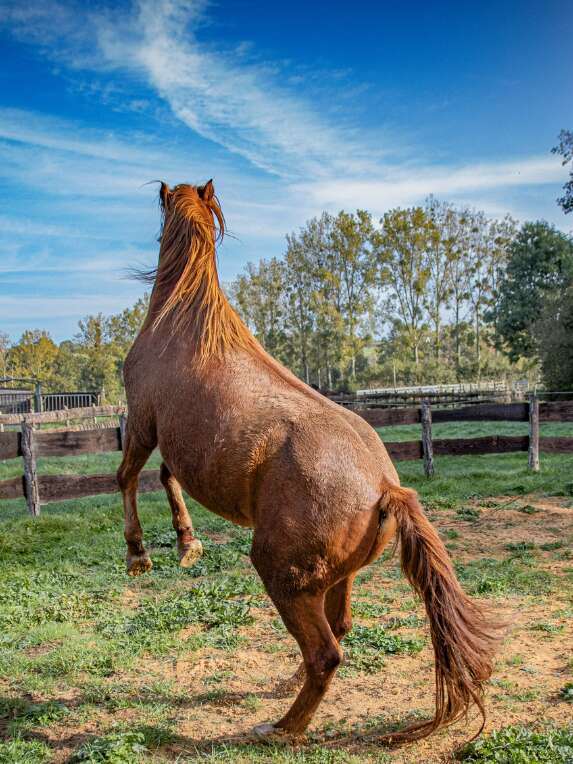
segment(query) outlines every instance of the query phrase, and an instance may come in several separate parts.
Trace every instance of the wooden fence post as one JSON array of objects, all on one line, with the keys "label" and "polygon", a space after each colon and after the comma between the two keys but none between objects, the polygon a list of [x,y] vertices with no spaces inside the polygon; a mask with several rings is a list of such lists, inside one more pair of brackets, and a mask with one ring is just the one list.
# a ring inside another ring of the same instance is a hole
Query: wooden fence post
[{"label": "wooden fence post", "polygon": [[432,477],[434,474],[432,437],[432,421],[430,405],[427,401],[423,401],[421,408],[422,440],[424,464],[424,472],[427,477]]},{"label": "wooden fence post", "polygon": [[124,451],[125,449],[126,439],[127,417],[126,413],[122,413],[119,417],[120,439],[121,450]]},{"label": "wooden fence post", "polygon": [[530,397],[529,404],[529,438],[528,461],[528,466],[531,471],[538,472],[540,468],[539,457],[539,401],[537,395],[533,393]]},{"label": "wooden fence post", "polygon": [[40,515],[40,507],[39,486],[34,449],[34,431],[33,426],[24,421],[21,427],[21,444],[24,466],[24,473],[27,505],[30,512],[34,517]]}]

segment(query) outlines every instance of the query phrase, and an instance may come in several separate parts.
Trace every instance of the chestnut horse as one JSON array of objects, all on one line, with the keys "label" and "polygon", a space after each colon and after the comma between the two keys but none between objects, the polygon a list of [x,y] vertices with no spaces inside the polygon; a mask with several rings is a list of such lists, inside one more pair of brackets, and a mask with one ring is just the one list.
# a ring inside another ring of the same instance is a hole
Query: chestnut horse
[{"label": "chestnut horse", "polygon": [[181,565],[190,566],[202,552],[180,489],[213,512],[237,524],[255,529],[250,557],[287,628],[300,647],[304,663],[295,676],[302,686],[291,708],[279,721],[256,728],[258,735],[304,732],[342,660],[341,640],[351,627],[351,588],[358,570],[377,558],[396,533],[399,537],[403,572],[425,603],[435,655],[435,717],[391,736],[393,740],[419,738],[461,718],[474,703],[484,719],[483,684],[491,676],[496,629],[462,591],[444,545],[426,517],[414,491],[400,487],[398,475],[379,436],[362,418],[321,396],[266,353],[229,304],[218,282],[215,248],[225,223],[211,180],[204,187],[161,185],[160,197],[163,219],[159,256],[147,318],[126,359],[124,374],[129,409],[124,456],[117,475],[124,502],[128,573],[138,575],[153,566],[144,548],[136,501],[138,475],[156,446],[162,454],[161,478],[170,503]]}]

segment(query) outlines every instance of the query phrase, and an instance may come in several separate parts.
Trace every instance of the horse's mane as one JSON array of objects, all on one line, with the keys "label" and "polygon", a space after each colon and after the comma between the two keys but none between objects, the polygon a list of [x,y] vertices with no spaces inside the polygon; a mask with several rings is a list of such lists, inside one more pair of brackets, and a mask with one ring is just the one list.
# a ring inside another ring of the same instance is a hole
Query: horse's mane
[{"label": "horse's mane", "polygon": [[182,332],[195,334],[200,362],[214,356],[220,357],[226,349],[241,347],[254,349],[258,344],[248,329],[230,305],[219,283],[216,261],[216,244],[222,240],[225,230],[225,221],[219,202],[214,193],[213,185],[210,180],[205,186],[199,187],[183,184],[171,188],[161,183],[160,198],[162,213],[162,224],[158,267],[143,276],[155,282],[155,290],[164,301],[152,318],[152,329],[155,330],[170,316],[172,335]]}]

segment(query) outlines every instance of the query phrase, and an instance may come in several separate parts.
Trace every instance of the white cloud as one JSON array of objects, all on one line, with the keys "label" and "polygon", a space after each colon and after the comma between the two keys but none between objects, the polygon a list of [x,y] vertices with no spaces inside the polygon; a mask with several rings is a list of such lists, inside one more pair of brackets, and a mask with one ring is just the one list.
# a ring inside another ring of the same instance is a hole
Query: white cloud
[{"label": "white cloud", "polygon": [[176,0],[140,0],[133,15],[121,24],[102,15],[97,29],[100,49],[108,64],[143,74],[156,92],[168,103],[176,116],[198,134],[247,159],[261,169],[288,177],[295,177],[309,170],[321,174],[324,164],[337,164],[339,157],[356,155],[354,161],[364,161],[363,146],[355,142],[350,132],[334,128],[294,91],[279,83],[273,68],[267,65],[248,63],[234,51],[211,51],[199,42],[194,31],[205,10],[205,3]]},{"label": "white cloud", "polygon": [[521,160],[490,162],[461,166],[441,167],[411,166],[406,169],[401,168],[389,169],[379,178],[356,179],[348,178],[342,184],[336,179],[299,184],[294,189],[314,200],[317,205],[333,208],[351,208],[362,207],[379,213],[395,206],[403,206],[416,203],[430,194],[443,198],[463,198],[464,194],[471,195],[475,193],[519,186],[541,185],[562,182],[567,175],[558,158],[548,157],[526,157]]}]

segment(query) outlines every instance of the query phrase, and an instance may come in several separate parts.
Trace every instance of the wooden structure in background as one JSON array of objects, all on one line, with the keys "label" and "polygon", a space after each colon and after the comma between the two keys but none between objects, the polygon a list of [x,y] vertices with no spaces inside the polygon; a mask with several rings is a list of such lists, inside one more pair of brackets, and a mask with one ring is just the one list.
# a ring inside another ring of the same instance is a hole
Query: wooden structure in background
[{"label": "wooden structure in background", "polygon": [[[390,456],[397,461],[423,459],[426,476],[434,475],[434,456],[528,452],[529,468],[539,470],[539,453],[573,453],[573,437],[539,437],[539,422],[573,421],[573,401],[541,402],[533,395],[529,403],[484,404],[455,409],[432,410],[428,402],[419,408],[389,409],[360,409],[356,412],[375,427],[409,424],[422,424],[422,439],[403,442],[385,442]],[[24,472],[22,476],[0,482],[0,499],[26,498],[29,510],[36,517],[41,503],[118,491],[115,474],[93,475],[37,475],[36,458],[120,451],[125,440],[126,411],[124,407],[107,407],[28,415],[18,431],[0,432],[0,460],[23,457]],[[432,438],[432,423],[454,421],[530,421],[529,435],[510,436],[496,435],[474,438],[436,439]],[[80,417],[119,416],[119,426],[85,430],[34,430],[34,424],[64,421]],[[149,470],[140,474],[140,491],[161,490],[159,471]]]}]

